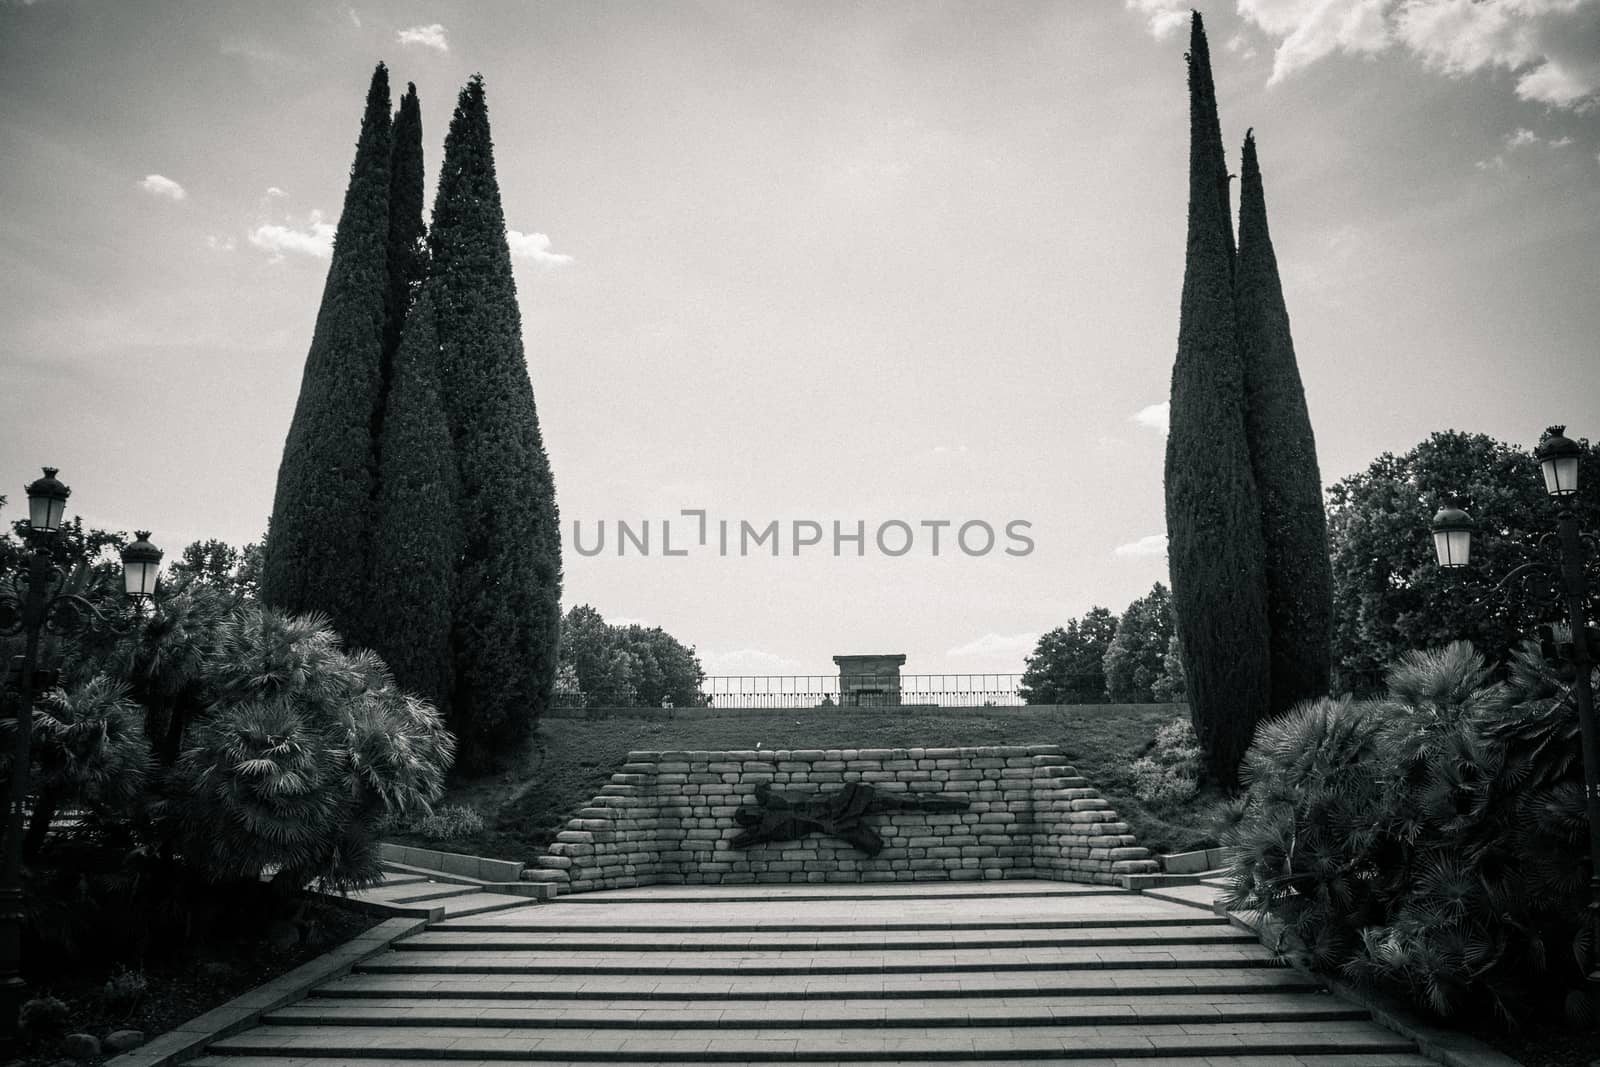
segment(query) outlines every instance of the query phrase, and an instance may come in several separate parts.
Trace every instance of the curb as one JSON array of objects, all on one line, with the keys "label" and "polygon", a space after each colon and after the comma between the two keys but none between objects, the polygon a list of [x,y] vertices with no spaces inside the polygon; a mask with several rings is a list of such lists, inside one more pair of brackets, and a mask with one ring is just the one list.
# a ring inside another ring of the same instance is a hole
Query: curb
[{"label": "curb", "polygon": [[[1451,1067],[1521,1067],[1520,1062],[1469,1035],[1441,1027],[1425,1019],[1389,995],[1356,987],[1343,979],[1313,972],[1286,959],[1287,964],[1306,976],[1324,984],[1333,994],[1367,1010],[1374,1022],[1415,1043],[1420,1054]],[[1235,927],[1253,933],[1263,946],[1276,953],[1280,924],[1271,917],[1257,912],[1246,916],[1236,912],[1222,912]]]},{"label": "curb", "polygon": [[427,918],[390,918],[357,937],[300,966],[154,1038],[145,1045],[107,1061],[104,1067],[158,1067],[182,1062],[201,1054],[212,1042],[256,1025],[262,1015],[301,999],[314,987],[349,972],[355,965],[388,950],[393,941],[428,927]]}]

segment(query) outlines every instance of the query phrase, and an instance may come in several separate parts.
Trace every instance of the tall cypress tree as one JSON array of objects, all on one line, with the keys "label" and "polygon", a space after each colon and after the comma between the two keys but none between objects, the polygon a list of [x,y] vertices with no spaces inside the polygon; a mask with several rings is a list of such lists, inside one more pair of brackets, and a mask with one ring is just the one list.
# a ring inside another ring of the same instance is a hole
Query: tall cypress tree
[{"label": "tall cypress tree", "polygon": [[423,696],[448,716],[454,677],[451,648],[452,600],[458,531],[454,497],[455,467],[440,394],[439,345],[430,286],[425,287],[407,320],[403,340],[392,364],[391,381],[380,445],[382,461],[367,610],[372,634],[371,647],[383,657],[402,687]]},{"label": "tall cypress tree", "polygon": [[391,129],[389,73],[381,62],[373,74],[319,312],[280,466],[263,566],[262,595],[268,603],[292,612],[324,611],[341,633],[359,629],[374,495],[373,423],[382,401],[382,362],[388,282],[387,245],[389,222]]},{"label": "tall cypress tree", "polygon": [[1247,433],[1253,470],[1260,495],[1265,551],[1271,680],[1269,713],[1278,714],[1298,701],[1327,694],[1331,668],[1332,577],[1316,447],[1290,331],[1290,325],[1268,226],[1262,181],[1253,133],[1246,133],[1243,155],[1235,303],[1245,384]]},{"label": "tall cypress tree", "polygon": [[475,76],[460,93],[447,136],[432,221],[430,289],[439,337],[444,408],[456,462],[457,526],[462,534],[456,578],[453,636],[455,681],[450,719],[458,741],[457,765],[470,772],[491,767],[530,732],[536,716],[548,705],[556,674],[561,570],[559,531],[552,477],[542,441],[522,343],[520,321],[481,76]]},{"label": "tall cypress tree", "polygon": [[414,83],[409,83],[394,119],[387,250],[388,256],[389,296],[386,306],[384,348],[386,364],[398,350],[406,317],[418,296],[428,271],[427,232],[423,217],[425,205],[425,178],[420,107]]},{"label": "tall cypress tree", "polygon": [[1193,721],[1205,755],[1207,775],[1223,787],[1236,784],[1238,763],[1267,707],[1269,683],[1264,552],[1259,500],[1246,439],[1243,376],[1233,304],[1233,246],[1227,196],[1227,175],[1208,50],[1200,15],[1194,14],[1188,60],[1191,115],[1188,232],[1177,351],[1172,378],[1170,424],[1165,467],[1166,511],[1174,616],[1183,651]]},{"label": "tall cypress tree", "polygon": [[374,430],[378,459],[378,482],[366,611],[365,642],[385,659],[402,687],[426,697],[447,715],[453,680],[450,639],[455,560],[454,463],[440,396],[438,342],[431,298],[422,293],[428,267],[424,205],[424,174],[420,109],[414,85],[409,85],[394,119],[388,244],[389,288],[385,328],[385,395],[381,418]]}]

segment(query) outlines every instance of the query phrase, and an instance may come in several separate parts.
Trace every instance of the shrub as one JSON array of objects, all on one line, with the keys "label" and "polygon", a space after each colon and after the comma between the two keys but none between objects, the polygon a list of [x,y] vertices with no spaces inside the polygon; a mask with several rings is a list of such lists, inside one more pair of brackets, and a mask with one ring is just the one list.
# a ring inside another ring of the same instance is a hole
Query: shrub
[{"label": "shrub", "polygon": [[1152,750],[1132,764],[1136,793],[1141,801],[1158,804],[1178,804],[1190,799],[1197,793],[1200,768],[1200,747],[1192,725],[1187,718],[1175,719],[1158,729]]},{"label": "shrub", "polygon": [[104,983],[102,990],[102,1000],[110,1011],[120,1013],[130,1013],[147,994],[149,986],[148,980],[142,971],[135,971],[122,967]]},{"label": "shrub", "polygon": [[29,999],[22,1004],[18,1014],[18,1025],[23,1034],[31,1038],[51,1037],[60,1035],[66,1028],[70,1014],[68,1006],[61,999],[51,996],[37,996]]},{"label": "shrub", "polygon": [[413,831],[432,840],[454,840],[475,835],[482,832],[485,827],[484,818],[473,808],[460,805],[448,805],[414,821],[410,826]]},{"label": "shrub", "polygon": [[1513,1026],[1537,1005],[1562,1004],[1565,990],[1581,986],[1594,951],[1581,927],[1587,864],[1578,723],[1569,685],[1543,658],[1537,642],[1524,642],[1506,684],[1489,684],[1485,660],[1460,641],[1440,651],[1410,653],[1388,673],[1388,696],[1380,701],[1316,700],[1260,727],[1243,769],[1251,784],[1248,805],[1224,841],[1236,847],[1225,902],[1230,908],[1264,909],[1283,921],[1283,951],[1314,967],[1392,989],[1441,1016],[1490,1011]]}]

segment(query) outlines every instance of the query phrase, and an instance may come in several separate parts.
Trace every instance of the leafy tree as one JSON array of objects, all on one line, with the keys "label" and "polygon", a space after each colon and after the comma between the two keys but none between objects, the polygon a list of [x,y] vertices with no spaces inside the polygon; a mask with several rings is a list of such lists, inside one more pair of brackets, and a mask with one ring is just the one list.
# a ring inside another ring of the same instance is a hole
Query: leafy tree
[{"label": "leafy tree", "polygon": [[1251,466],[1245,427],[1244,379],[1233,305],[1233,245],[1225,163],[1208,50],[1200,14],[1194,14],[1188,63],[1191,113],[1188,236],[1177,351],[1171,388],[1171,422],[1165,464],[1166,513],[1175,622],[1182,644],[1194,726],[1203,748],[1207,775],[1223,787],[1231,786],[1256,722],[1267,712],[1270,682],[1267,628],[1265,563],[1260,501]]},{"label": "leafy tree", "polygon": [[569,610],[563,620],[560,651],[562,671],[587,707],[656,706],[666,697],[676,706],[697,706],[705,702],[699,688],[705,675],[694,648],[683,644],[660,627],[612,626],[590,605],[578,605]]},{"label": "leafy tree", "polygon": [[[1481,434],[1449,431],[1436,433],[1403,454],[1383,453],[1364,470],[1329,487],[1328,521],[1334,579],[1334,646],[1339,688],[1367,693],[1379,687],[1385,667],[1412,649],[1440,646],[1456,639],[1470,640],[1493,664],[1505,663],[1521,636],[1543,619],[1513,588],[1509,603],[1493,593],[1493,586],[1524,561],[1554,558],[1536,546],[1541,534],[1554,529],[1558,505],[1546,495],[1538,463],[1528,451]],[[1477,525],[1471,566],[1457,573],[1437,567],[1429,526],[1445,495],[1464,494]],[[1600,527],[1600,497],[1585,492],[1572,501],[1584,530]],[[1580,484],[1600,485],[1600,449],[1584,441]]]},{"label": "leafy tree", "polygon": [[447,135],[430,236],[431,274],[445,412],[456,462],[457,527],[463,531],[454,597],[453,647],[455,666],[450,720],[458,738],[462,768],[472,773],[490,768],[528,736],[539,713],[549,704],[555,678],[560,617],[561,556],[554,488],[542,440],[522,342],[521,325],[493,153],[483,82],[477,75],[461,90]]},{"label": "leafy tree", "polygon": [[191,542],[166,568],[165,582],[178,584],[197,582],[240,597],[253,599],[258,596],[263,543],[258,541],[239,549],[218,539]]},{"label": "leafy tree", "polygon": [[391,148],[390,92],[387,69],[380,62],[373,74],[329,270],[295,410],[281,460],[263,569],[262,592],[267,602],[291,612],[324,611],[340,631],[355,634],[360,630],[375,486],[373,429],[382,407],[382,370],[386,307],[389,300],[388,249]]},{"label": "leafy tree", "polygon": [[452,646],[452,599],[458,550],[453,491],[456,473],[440,396],[438,339],[430,286],[411,313],[401,348],[395,357],[381,441],[382,462],[368,604],[370,644],[393,668],[400,687],[420,694],[448,717],[454,686]]},{"label": "leafy tree", "polygon": [[1078,704],[1101,703],[1106,700],[1107,683],[1103,662],[1117,630],[1117,620],[1105,607],[1095,606],[1081,618],[1071,619],[1066,627],[1058,627],[1041,636],[1032,655],[1027,657],[1019,691],[1027,704]]},{"label": "leafy tree", "polygon": [[1181,652],[1181,644],[1175,632],[1170,638],[1167,650],[1163,659],[1162,671],[1152,686],[1152,695],[1157,702],[1185,702],[1187,695]]},{"label": "leafy tree", "polygon": [[423,217],[425,202],[425,177],[420,106],[414,83],[409,83],[393,122],[387,245],[388,267],[388,295],[385,312],[384,345],[385,384],[389,382],[389,363],[399,348],[406,320],[418,297],[428,272],[427,230]]},{"label": "leafy tree", "polygon": [[1152,690],[1164,671],[1166,654],[1174,636],[1170,593],[1162,583],[1156,582],[1149,593],[1131,603],[1116,625],[1115,636],[1104,653],[1104,676],[1111,701],[1121,703],[1150,703],[1158,699]]},{"label": "leafy tree", "polygon": [[1254,135],[1247,133],[1243,155],[1235,302],[1246,399],[1246,430],[1255,481],[1259,491],[1264,547],[1271,685],[1268,711],[1279,714],[1300,700],[1327,695],[1330,681],[1332,596],[1327,531],[1315,442],[1295,354],[1288,317],[1269,230]]}]

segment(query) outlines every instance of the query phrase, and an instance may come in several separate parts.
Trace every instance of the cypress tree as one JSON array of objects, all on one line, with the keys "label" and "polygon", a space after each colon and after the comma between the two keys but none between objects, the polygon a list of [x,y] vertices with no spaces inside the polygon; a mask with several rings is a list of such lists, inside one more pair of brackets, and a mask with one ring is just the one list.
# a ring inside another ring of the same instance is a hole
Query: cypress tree
[{"label": "cypress tree", "polygon": [[1172,378],[1170,424],[1165,467],[1165,494],[1174,617],[1184,656],[1193,722],[1204,752],[1208,777],[1227,788],[1237,783],[1237,766],[1267,705],[1269,686],[1264,553],[1259,503],[1245,432],[1243,369],[1237,339],[1232,286],[1233,252],[1226,169],[1207,45],[1199,13],[1194,15],[1188,60],[1191,115],[1188,232],[1177,351]]},{"label": "cypress tree", "polygon": [[430,286],[423,291],[406,322],[404,337],[392,363],[391,384],[380,444],[382,459],[368,608],[373,636],[371,647],[381,655],[402,687],[424,697],[447,715],[452,694],[451,621],[457,530],[453,489],[456,473],[440,396],[439,345]]},{"label": "cypress tree", "polygon": [[1253,470],[1260,495],[1265,554],[1271,680],[1269,710],[1275,716],[1298,701],[1328,694],[1331,666],[1332,580],[1325,515],[1314,437],[1295,356],[1289,322],[1267,220],[1262,181],[1253,134],[1247,132],[1243,154],[1235,301],[1246,394],[1246,426]]},{"label": "cypress tree", "polygon": [[425,180],[420,107],[414,83],[409,83],[394,119],[387,249],[389,288],[385,319],[384,351],[387,365],[399,347],[405,320],[420,291],[428,270],[428,254],[424,218]]},{"label": "cypress tree", "polygon": [[456,462],[457,527],[461,533],[453,615],[454,683],[450,719],[459,744],[457,766],[470,773],[490,767],[528,735],[538,714],[548,705],[554,685],[560,617],[561,558],[554,485],[542,441],[522,344],[520,321],[481,76],[475,76],[460,93],[447,136],[432,221],[430,286],[440,346],[443,404]]},{"label": "cypress tree", "polygon": [[388,297],[387,239],[389,224],[391,127],[389,74],[381,62],[372,76],[351,174],[297,403],[282,455],[263,566],[262,595],[268,603],[292,613],[324,611],[341,634],[358,629],[365,583],[375,480],[372,428],[381,405],[385,308]]}]

